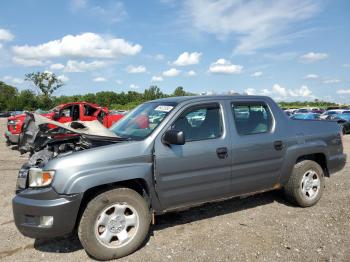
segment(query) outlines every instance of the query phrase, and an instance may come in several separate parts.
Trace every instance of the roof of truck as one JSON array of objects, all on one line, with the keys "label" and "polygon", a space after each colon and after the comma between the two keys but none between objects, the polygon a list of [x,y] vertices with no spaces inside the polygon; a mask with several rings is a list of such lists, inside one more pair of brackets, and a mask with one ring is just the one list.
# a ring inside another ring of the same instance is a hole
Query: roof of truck
[{"label": "roof of truck", "polygon": [[185,96],[171,97],[154,100],[151,102],[172,102],[179,103],[187,101],[193,101],[212,100],[223,100],[230,99],[237,100],[254,99],[264,99],[268,98],[265,96],[261,96],[243,95],[203,95],[201,96]]}]

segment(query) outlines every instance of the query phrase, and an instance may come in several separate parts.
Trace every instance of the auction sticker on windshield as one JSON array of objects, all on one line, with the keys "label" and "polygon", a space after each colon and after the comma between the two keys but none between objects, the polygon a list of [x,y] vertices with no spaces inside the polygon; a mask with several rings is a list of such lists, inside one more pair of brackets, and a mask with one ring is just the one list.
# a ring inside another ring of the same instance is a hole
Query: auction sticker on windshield
[{"label": "auction sticker on windshield", "polygon": [[173,106],[164,105],[160,105],[158,106],[153,110],[157,111],[166,112],[170,112],[173,108]]}]

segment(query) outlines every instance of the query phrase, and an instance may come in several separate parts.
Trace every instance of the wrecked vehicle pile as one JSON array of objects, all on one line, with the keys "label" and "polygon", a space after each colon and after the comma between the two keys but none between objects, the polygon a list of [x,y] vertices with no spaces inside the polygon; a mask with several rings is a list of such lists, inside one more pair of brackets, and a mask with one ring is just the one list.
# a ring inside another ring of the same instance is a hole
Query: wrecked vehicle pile
[{"label": "wrecked vehicle pile", "polygon": [[124,141],[126,139],[121,138],[104,126],[97,120],[84,122],[80,121],[76,121],[64,124],[34,113],[28,113],[24,122],[22,133],[20,134],[19,139],[18,150],[23,154],[29,152],[30,156],[29,160],[22,168],[27,169],[31,167],[42,167],[51,159],[60,156],[65,156],[74,152]]}]

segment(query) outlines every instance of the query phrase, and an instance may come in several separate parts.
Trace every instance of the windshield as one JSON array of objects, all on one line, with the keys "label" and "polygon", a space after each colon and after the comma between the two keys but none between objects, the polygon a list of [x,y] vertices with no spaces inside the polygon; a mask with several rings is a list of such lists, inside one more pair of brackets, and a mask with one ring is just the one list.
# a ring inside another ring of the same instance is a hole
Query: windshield
[{"label": "windshield", "polygon": [[152,132],[163,120],[173,109],[176,105],[176,103],[168,102],[169,103],[164,102],[162,103],[146,103],[139,106],[130,112],[112,126],[110,129],[112,131],[118,136],[126,139],[135,140],[142,140],[152,133]]},{"label": "windshield", "polygon": [[59,108],[61,107],[57,106],[53,108],[48,111],[49,113],[53,112],[57,112],[61,109]]}]

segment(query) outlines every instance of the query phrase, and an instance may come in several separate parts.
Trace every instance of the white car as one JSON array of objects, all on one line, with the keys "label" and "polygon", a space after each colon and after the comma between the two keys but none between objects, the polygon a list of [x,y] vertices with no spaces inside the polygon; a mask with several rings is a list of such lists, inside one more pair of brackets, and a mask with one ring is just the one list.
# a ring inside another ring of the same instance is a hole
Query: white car
[{"label": "white car", "polygon": [[350,113],[350,109],[332,109],[334,110],[329,110],[325,112],[322,114],[321,114],[320,118],[323,119],[325,119],[330,115],[342,114],[346,113],[346,114]]}]

